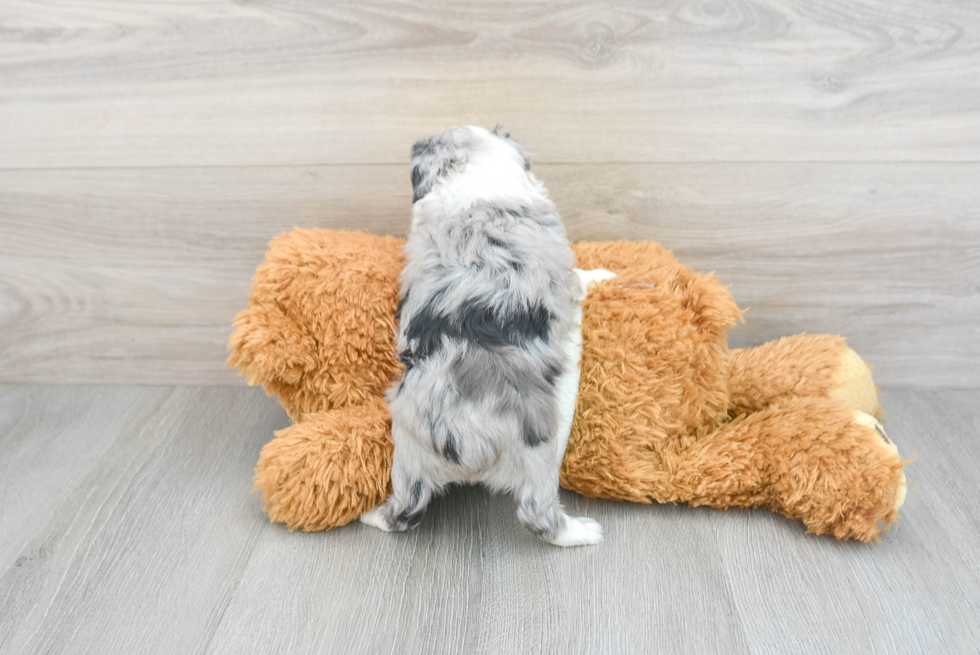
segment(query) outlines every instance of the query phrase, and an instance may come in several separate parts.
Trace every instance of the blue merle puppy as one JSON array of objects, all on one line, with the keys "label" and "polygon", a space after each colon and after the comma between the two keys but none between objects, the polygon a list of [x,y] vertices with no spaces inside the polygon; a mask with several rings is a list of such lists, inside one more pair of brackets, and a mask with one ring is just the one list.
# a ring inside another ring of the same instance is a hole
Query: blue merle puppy
[{"label": "blue merle puppy", "polygon": [[405,367],[402,378],[389,392],[394,454],[391,497],[360,520],[388,532],[417,527],[431,498],[452,482],[478,483],[516,495],[519,521],[543,540],[562,547],[595,544],[602,540],[602,527],[592,519],[567,517],[559,501],[559,470],[568,438],[578,390],[581,310],[578,306],[588,282],[606,276],[577,272],[562,222],[542,183],[531,173],[529,155],[501,128],[452,127],[414,145],[410,162],[414,194],[413,218],[403,274],[397,338],[398,354]]}]

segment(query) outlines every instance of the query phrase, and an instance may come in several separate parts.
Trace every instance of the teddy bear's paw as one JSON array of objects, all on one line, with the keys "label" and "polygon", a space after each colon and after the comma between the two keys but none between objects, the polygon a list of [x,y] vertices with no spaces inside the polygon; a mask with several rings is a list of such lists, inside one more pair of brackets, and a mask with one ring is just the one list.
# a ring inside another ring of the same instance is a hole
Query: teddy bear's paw
[{"label": "teddy bear's paw", "polygon": [[840,357],[840,361],[837,375],[832,387],[828,389],[827,395],[867,414],[876,415],[883,419],[883,413],[879,404],[878,395],[878,390],[873,381],[871,369],[852,348],[847,347]]},{"label": "teddy bear's paw", "polygon": [[567,517],[565,526],[552,543],[562,547],[572,547],[599,544],[603,539],[603,528],[597,521],[583,517]]},{"label": "teddy bear's paw", "polygon": [[[881,445],[896,457],[899,457],[897,446],[888,437],[881,423],[873,416],[865,412],[858,410],[854,410],[854,421],[860,425],[874,429],[880,441]],[[903,471],[896,493],[894,509],[899,509],[904,503],[907,490],[907,482]]]}]

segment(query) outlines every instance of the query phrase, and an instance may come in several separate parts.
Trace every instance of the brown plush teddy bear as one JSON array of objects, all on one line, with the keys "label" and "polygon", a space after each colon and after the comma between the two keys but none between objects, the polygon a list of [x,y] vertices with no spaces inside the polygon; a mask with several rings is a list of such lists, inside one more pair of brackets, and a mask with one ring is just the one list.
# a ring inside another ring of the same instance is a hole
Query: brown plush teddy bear
[{"label": "brown plush teddy bear", "polygon": [[[803,521],[809,532],[873,542],[896,519],[906,491],[903,461],[874,416],[881,414],[869,367],[837,336],[797,335],[749,349],[728,350],[725,332],[742,317],[731,295],[713,276],[694,273],[655,242],[619,242],[574,245],[580,269],[609,268],[617,277],[595,284],[583,304],[581,382],[573,426],[561,472],[561,485],[584,495],[641,502],[682,502],[719,508],[762,507]],[[255,276],[249,305],[235,320],[229,363],[278,398],[294,422],[263,448],[254,476],[270,519],[306,531],[329,529],[353,521],[387,497],[393,446],[383,393],[401,373],[394,342],[403,240],[360,233],[323,230],[296,230],[276,238]]]}]

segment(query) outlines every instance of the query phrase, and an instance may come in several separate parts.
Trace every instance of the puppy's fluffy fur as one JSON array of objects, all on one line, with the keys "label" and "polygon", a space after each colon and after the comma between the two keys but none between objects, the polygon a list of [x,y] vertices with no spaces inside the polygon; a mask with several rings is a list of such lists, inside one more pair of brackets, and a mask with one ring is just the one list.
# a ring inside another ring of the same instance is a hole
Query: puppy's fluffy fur
[{"label": "puppy's fluffy fur", "polygon": [[399,357],[406,367],[402,378],[389,392],[394,450],[391,497],[361,520],[387,531],[411,529],[419,523],[432,496],[452,482],[481,482],[494,489],[512,492],[518,500],[518,518],[535,534],[554,545],[569,546],[599,543],[603,535],[600,525],[589,519],[567,517],[559,502],[558,475],[568,436],[578,383],[577,301],[584,291],[561,220],[544,187],[531,172],[529,155],[505,131],[457,126],[418,143],[412,149],[411,172],[414,194],[413,220],[403,275],[397,339]]}]

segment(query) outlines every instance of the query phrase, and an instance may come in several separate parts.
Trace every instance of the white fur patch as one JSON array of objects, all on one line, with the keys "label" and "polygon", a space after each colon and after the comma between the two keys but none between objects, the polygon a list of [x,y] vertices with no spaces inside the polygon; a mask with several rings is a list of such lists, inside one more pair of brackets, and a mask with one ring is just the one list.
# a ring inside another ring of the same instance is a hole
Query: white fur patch
[{"label": "white fur patch", "polygon": [[519,152],[481,126],[468,126],[468,130],[476,137],[476,144],[462,172],[450,176],[416,204],[416,211],[421,210],[419,203],[435,202],[442,206],[447,213],[458,214],[479,202],[529,205],[538,200],[549,197],[543,184],[525,170]]},{"label": "white fur patch", "polygon": [[382,506],[380,504],[367,513],[361,516],[359,520],[360,522],[386,532],[391,532],[390,528],[387,522],[383,517],[381,513]]},{"label": "white fur patch", "polygon": [[599,544],[603,539],[603,529],[599,523],[591,519],[582,517],[576,518],[569,517],[563,530],[554,541],[554,545],[565,547],[570,547]]},{"label": "white fur patch", "polygon": [[[556,383],[559,412],[559,421],[557,435],[557,464],[560,468],[567,447],[576,408],[580,382],[580,363],[582,347],[582,327],[583,311],[580,304],[575,309],[575,323],[564,345],[566,359],[564,372]],[[575,269],[580,285],[579,293],[574,297],[577,302],[584,300],[589,289],[600,281],[615,278],[616,274],[604,269],[583,270]]]}]

